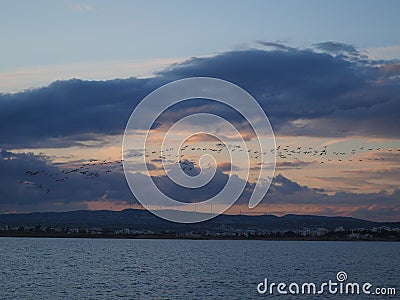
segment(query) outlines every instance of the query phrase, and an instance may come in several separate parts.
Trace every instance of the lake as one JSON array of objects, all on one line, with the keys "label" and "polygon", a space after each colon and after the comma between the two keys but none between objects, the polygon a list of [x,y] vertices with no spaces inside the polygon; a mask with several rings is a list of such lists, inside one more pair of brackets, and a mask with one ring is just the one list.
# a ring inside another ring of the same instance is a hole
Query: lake
[{"label": "lake", "polygon": [[[314,282],[319,286],[322,282],[337,281],[337,272],[347,272],[347,282],[371,283],[373,287],[396,288],[397,296],[358,295],[353,297],[360,299],[386,299],[399,298],[400,290],[400,243],[382,242],[343,242],[216,240],[87,239],[24,238],[0,238],[0,299],[204,299],[243,299],[286,298],[275,291],[271,294],[259,294],[256,287],[267,278],[269,282],[299,283]],[[319,299],[349,297],[324,293]],[[303,298],[299,295],[292,295],[291,299]],[[315,294],[312,299],[319,298]]]}]

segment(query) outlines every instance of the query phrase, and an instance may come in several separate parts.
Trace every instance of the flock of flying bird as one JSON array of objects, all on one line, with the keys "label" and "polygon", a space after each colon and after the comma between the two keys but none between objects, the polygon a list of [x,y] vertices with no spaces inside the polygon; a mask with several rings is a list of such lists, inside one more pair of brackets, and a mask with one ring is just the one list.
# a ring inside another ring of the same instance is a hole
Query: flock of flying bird
[{"label": "flock of flying bird", "polygon": [[[181,147],[178,155],[173,154],[173,147],[161,151],[147,150],[143,153],[139,152],[126,156],[129,161],[135,157],[140,157],[144,156],[153,162],[158,161],[161,159],[178,164],[184,170],[192,170],[197,163],[190,158],[202,152],[214,152],[220,155],[224,150],[232,152],[236,151],[241,152],[247,151],[250,159],[257,160],[266,155],[275,154],[278,161],[283,160],[302,161],[300,160],[311,159],[315,162],[320,164],[332,162],[359,162],[371,160],[376,161],[384,160],[384,157],[375,157],[371,156],[365,158],[355,157],[358,153],[373,152],[400,152],[400,149],[389,148],[385,149],[381,147],[373,148],[361,147],[345,152],[328,151],[328,146],[324,146],[319,148],[296,146],[295,147],[279,145],[275,149],[271,149],[265,152],[261,152],[260,150],[244,149],[239,145],[228,145],[228,147],[221,143],[217,143],[212,147],[196,147],[187,144]],[[101,160],[92,159],[79,166],[76,165],[72,168],[65,168],[61,171],[51,172],[48,170],[30,170],[26,171],[24,180],[18,182],[26,187],[40,189],[49,194],[54,187],[54,183],[60,183],[68,180],[73,176],[82,176],[95,181],[98,177],[115,172],[120,172],[123,165],[124,160]]]},{"label": "flock of flying bird", "polygon": [[[102,173],[107,174],[113,172],[117,167],[121,168],[123,160],[109,161],[105,160],[101,161],[94,159],[90,159],[89,162],[82,164],[81,166],[68,169],[64,169],[59,172],[50,172],[47,170],[40,170],[30,171],[32,170],[25,171],[25,179],[18,182],[29,188],[36,188],[45,190],[46,193],[50,193],[51,189],[49,183],[53,182],[56,183],[60,183],[66,181],[71,178],[72,175],[80,175],[85,177],[89,179],[95,179],[99,177]],[[42,179],[47,178],[46,182],[47,184],[38,182],[39,180],[34,181],[29,179],[29,177],[39,177]]]}]

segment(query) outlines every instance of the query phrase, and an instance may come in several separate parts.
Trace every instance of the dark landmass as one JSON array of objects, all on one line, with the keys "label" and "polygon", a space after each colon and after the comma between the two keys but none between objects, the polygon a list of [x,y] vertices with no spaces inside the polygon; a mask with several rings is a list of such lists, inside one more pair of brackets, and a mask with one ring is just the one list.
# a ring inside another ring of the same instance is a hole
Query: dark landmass
[{"label": "dark landmass", "polygon": [[331,217],[308,215],[287,215],[280,217],[272,215],[251,216],[247,215],[221,215],[213,219],[204,222],[193,224],[183,224],[167,221],[157,217],[146,210],[131,209],[120,211],[110,211],[106,210],[92,211],[85,210],[65,212],[52,212],[17,214],[0,214],[0,236],[29,237],[61,237],[102,238],[157,238],[180,239],[252,239],[275,240],[367,240],[400,241],[400,222],[376,222],[347,217]]},{"label": "dark landmass", "polygon": [[[167,221],[156,216],[146,210],[136,209],[127,209],[120,211],[98,210],[94,211],[84,210],[64,212],[41,212],[18,214],[0,214],[0,224],[7,224],[10,226],[32,226],[36,225],[51,226],[90,227],[110,228],[129,227],[134,227],[144,229],[167,229],[172,230],[202,229],[213,228],[222,224],[239,228],[246,229],[249,227],[255,227],[266,230],[295,230],[307,228],[313,229],[323,227],[332,230],[338,227],[342,226],[346,229],[353,229],[360,228],[371,229],[375,227],[386,226],[392,228],[400,228],[400,222],[376,222],[348,217],[332,217],[309,215],[296,215],[290,214],[280,217],[272,215],[261,215],[257,216],[241,215],[220,215],[213,219],[204,222],[193,224],[184,224]],[[186,212],[188,215],[192,212]]]}]

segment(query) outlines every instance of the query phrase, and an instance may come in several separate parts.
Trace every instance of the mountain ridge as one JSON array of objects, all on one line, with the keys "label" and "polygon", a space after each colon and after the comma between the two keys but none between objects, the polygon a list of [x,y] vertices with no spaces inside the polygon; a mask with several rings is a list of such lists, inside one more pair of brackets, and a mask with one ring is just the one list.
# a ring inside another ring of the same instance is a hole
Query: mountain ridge
[{"label": "mountain ridge", "polygon": [[379,222],[341,216],[333,216],[333,217],[314,215],[304,215],[288,214],[283,216],[267,215],[220,215],[210,220],[204,222],[192,224],[182,224],[164,220],[154,215],[147,210],[137,209],[126,209],[121,211],[99,210],[81,210],[61,212],[43,212],[0,214],[0,224],[6,224],[10,226],[35,226],[40,225],[47,226],[116,228],[121,227],[138,228],[174,230],[193,228],[194,229],[205,229],[223,225],[238,228],[249,228],[254,227],[269,230],[296,230],[306,228],[325,228],[333,230],[338,227],[343,227],[348,230],[359,228],[371,229],[375,227],[386,226],[392,228],[400,228],[400,222]]}]

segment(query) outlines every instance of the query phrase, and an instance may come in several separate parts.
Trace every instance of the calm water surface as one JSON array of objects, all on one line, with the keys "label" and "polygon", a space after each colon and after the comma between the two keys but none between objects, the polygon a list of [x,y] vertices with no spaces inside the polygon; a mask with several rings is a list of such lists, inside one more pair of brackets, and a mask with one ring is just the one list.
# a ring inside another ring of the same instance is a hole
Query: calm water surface
[{"label": "calm water surface", "polygon": [[[291,298],[282,296],[262,295],[257,294],[257,284],[267,278],[275,283],[284,282],[313,282],[318,283],[336,280],[337,271],[346,271],[349,282],[369,282],[378,287],[395,287],[400,295],[400,243],[362,242],[238,241],[149,240],[87,239],[4,238],[0,238],[0,299],[208,299],[242,299]],[[392,297],[357,295],[355,299],[400,299],[399,295]],[[325,299],[330,297],[325,294],[320,297],[314,296],[309,299]],[[345,298],[331,295],[332,299]],[[297,295],[290,299],[302,298]]]}]

